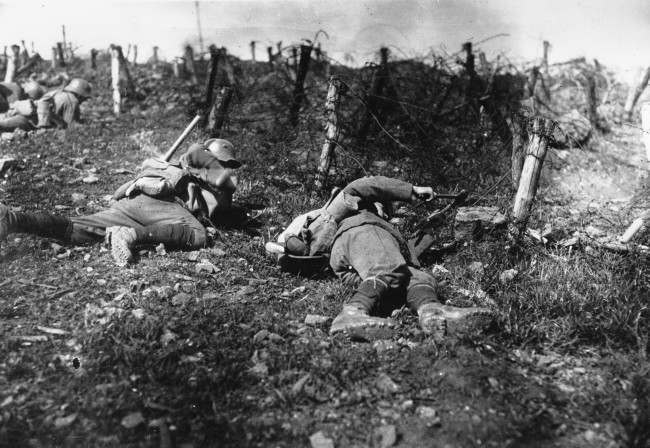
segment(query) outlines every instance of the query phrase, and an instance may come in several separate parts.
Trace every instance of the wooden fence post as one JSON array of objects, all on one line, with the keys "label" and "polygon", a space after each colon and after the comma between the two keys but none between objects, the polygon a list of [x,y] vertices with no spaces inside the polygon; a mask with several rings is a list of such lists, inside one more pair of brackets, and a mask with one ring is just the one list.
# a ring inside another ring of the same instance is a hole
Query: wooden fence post
[{"label": "wooden fence post", "polygon": [[380,49],[380,64],[374,73],[373,76],[369,93],[365,95],[364,101],[365,105],[365,115],[361,122],[357,133],[357,137],[360,145],[364,142],[374,117],[379,115],[379,97],[383,96],[384,90],[388,81],[388,60],[389,50],[385,46]]},{"label": "wooden fence post", "polygon": [[299,112],[305,96],[304,89],[304,83],[308,70],[311,56],[312,46],[308,45],[301,45],[300,58],[293,96],[292,104],[290,108],[289,119],[292,126],[297,127],[299,120]]},{"label": "wooden fence post", "polygon": [[628,121],[632,119],[633,110],[635,105],[645,89],[647,85],[650,80],[650,67],[647,67],[639,83],[634,90],[630,89],[626,102],[624,109],[625,115]]},{"label": "wooden fence post", "polygon": [[65,61],[64,48],[62,43],[61,42],[57,42],[57,49],[58,61],[57,63],[58,67],[65,67],[66,65]]},{"label": "wooden fence post", "polygon": [[158,46],[154,46],[153,49],[153,53],[151,58],[150,61],[154,69],[156,69],[158,65],[159,61],[158,52],[159,47]]},{"label": "wooden fence post", "polygon": [[215,104],[213,109],[214,121],[210,133],[211,138],[219,138],[224,124],[226,122],[228,114],[228,110],[232,99],[234,91],[233,87],[225,86],[221,88],[218,100]]},{"label": "wooden fence post", "polygon": [[315,48],[315,57],[316,61],[320,63],[322,59],[322,52],[321,43],[319,42]]},{"label": "wooden fence post", "polygon": [[466,53],[464,65],[465,68],[471,79],[476,74],[475,67],[475,56],[472,50],[472,42],[465,42],[462,46],[462,50]]},{"label": "wooden fence post", "polygon": [[511,138],[511,179],[513,188],[517,189],[519,185],[525,154],[526,118],[516,113],[514,113],[509,121],[509,125]]},{"label": "wooden fence post", "polygon": [[122,72],[124,73],[126,81],[126,92],[128,97],[134,98],[136,91],[135,84],[128,69],[128,65],[126,60],[123,54],[121,46],[115,44],[114,46],[117,52],[117,56],[119,60],[119,66]]},{"label": "wooden fence post", "polygon": [[175,78],[179,78],[184,77],[184,73],[183,66],[184,68],[183,58],[181,57],[175,57],[172,63],[172,66],[173,74]]},{"label": "wooden fence post", "polygon": [[22,66],[26,65],[29,59],[29,53],[27,50],[24,40],[21,40],[22,50],[20,53],[20,66]]},{"label": "wooden fence post", "polygon": [[488,61],[484,52],[482,51],[481,51],[478,53],[479,57],[479,68],[480,70],[482,75],[486,76],[489,74],[490,70],[490,65]]},{"label": "wooden fence post", "polygon": [[[62,51],[61,53],[61,57],[62,61],[65,61],[65,56],[66,57],[65,53],[67,50],[67,43],[66,36],[65,25],[62,25],[62,37],[63,41],[58,43],[57,42],[57,46],[61,45],[61,47],[60,47]],[[65,66],[65,62],[64,63],[60,66]]]},{"label": "wooden fence post", "polygon": [[58,61],[58,54],[57,49],[56,47],[52,47],[52,52],[51,67],[53,70],[57,68],[58,66],[57,59]]},{"label": "wooden fence post", "polygon": [[325,187],[334,152],[340,137],[340,128],[338,125],[338,113],[341,97],[342,84],[340,80],[334,76],[329,79],[329,85],[327,97],[325,105],[325,120],[326,138],[322,148],[315,184],[317,189],[321,189]]},{"label": "wooden fence post", "polygon": [[512,223],[509,231],[512,238],[517,239],[525,229],[528,221],[537,190],[539,179],[545,156],[547,151],[549,138],[553,133],[555,123],[551,120],[539,117],[533,119],[529,136],[526,154],[519,184],[513,205]]},{"label": "wooden fence post", "polygon": [[95,70],[96,68],[97,70],[97,65],[96,60],[98,52],[99,51],[94,48],[92,48],[90,54],[90,61],[91,69]]},{"label": "wooden fence post", "polygon": [[[207,111],[211,110],[213,103],[213,98],[216,76],[218,71],[219,51],[216,46],[213,44],[209,46],[210,58],[210,69],[206,87],[204,104],[206,112]],[[207,127],[209,119],[209,114],[206,113],[202,118],[200,125],[203,130]]]},{"label": "wooden fence post", "polygon": [[186,71],[189,75],[191,84],[197,86],[198,82],[195,69],[194,57],[193,48],[188,44],[185,48],[184,59],[185,57],[185,67]]},{"label": "wooden fence post", "polygon": [[543,43],[543,57],[542,66],[544,70],[544,73],[548,74],[548,70],[549,66],[548,61],[548,56],[550,45],[549,41],[544,40]]},{"label": "wooden fence post", "polygon": [[120,59],[118,49],[119,47],[115,45],[111,45],[110,49],[111,59],[111,83],[112,89],[113,107],[113,111],[115,115],[119,116],[121,112],[121,108],[122,98],[120,88]]},{"label": "wooden fence post", "polygon": [[604,132],[608,132],[610,129],[600,120],[597,109],[598,105],[598,101],[596,93],[596,82],[593,73],[585,70],[584,75],[586,82],[585,89],[587,105],[588,118],[592,127]]},{"label": "wooden fence post", "polygon": [[273,62],[274,62],[273,50],[274,49],[270,46],[267,47],[268,60],[269,66],[272,71],[274,66]]},{"label": "wooden fence post", "polygon": [[255,41],[251,41],[250,43],[251,55],[252,62],[254,63],[256,62],[256,58],[255,49],[256,43]]},{"label": "wooden fence post", "polygon": [[293,46],[291,50],[292,54],[292,63],[294,72],[297,76],[299,62],[298,51],[297,47]]},{"label": "wooden fence post", "polygon": [[135,67],[137,64],[138,48],[137,44],[134,44],[133,47],[133,58],[132,62]]},{"label": "wooden fence post", "polygon": [[11,51],[8,57],[7,62],[5,75],[4,82],[13,82],[18,67],[17,66],[19,59],[19,55],[20,47],[17,45],[11,45]]}]

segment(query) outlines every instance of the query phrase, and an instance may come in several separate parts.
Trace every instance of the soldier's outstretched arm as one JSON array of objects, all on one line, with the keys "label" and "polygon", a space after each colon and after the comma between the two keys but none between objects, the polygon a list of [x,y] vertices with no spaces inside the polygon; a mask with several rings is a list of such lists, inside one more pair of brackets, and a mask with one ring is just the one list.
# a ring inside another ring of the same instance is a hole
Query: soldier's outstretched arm
[{"label": "soldier's outstretched arm", "polygon": [[428,200],[433,198],[434,194],[431,187],[420,187],[401,180],[382,176],[372,176],[355,180],[346,186],[343,191],[348,194],[359,197],[363,200],[374,202],[398,201],[409,202],[418,199],[424,199]]}]

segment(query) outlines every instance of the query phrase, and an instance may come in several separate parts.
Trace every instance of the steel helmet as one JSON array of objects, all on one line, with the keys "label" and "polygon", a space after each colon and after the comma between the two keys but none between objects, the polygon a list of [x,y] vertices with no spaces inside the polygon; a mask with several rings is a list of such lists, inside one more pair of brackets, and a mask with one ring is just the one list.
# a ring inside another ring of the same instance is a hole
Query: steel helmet
[{"label": "steel helmet", "polygon": [[72,92],[85,99],[89,98],[91,95],[91,85],[85,80],[81,78],[74,78],[69,82],[63,90],[68,92]]},{"label": "steel helmet", "polygon": [[37,82],[33,80],[30,80],[23,84],[23,89],[25,93],[29,98],[33,100],[37,100],[41,98],[45,93],[45,89]]},{"label": "steel helmet", "polygon": [[238,168],[241,166],[241,162],[236,159],[233,144],[227,140],[214,138],[213,139],[209,139],[204,142],[204,146],[221,162],[225,162],[229,168]]}]

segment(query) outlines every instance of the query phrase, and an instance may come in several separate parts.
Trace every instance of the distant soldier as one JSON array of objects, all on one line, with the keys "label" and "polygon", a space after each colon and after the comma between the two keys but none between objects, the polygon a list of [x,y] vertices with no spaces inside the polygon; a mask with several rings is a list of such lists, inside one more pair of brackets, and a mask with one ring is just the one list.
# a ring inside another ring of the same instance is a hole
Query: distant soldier
[{"label": "distant soldier", "polygon": [[[28,94],[31,98],[23,99],[25,92],[20,85],[20,96],[14,88],[14,95],[20,99],[10,103],[10,109],[4,114],[0,116],[0,132],[11,132],[16,129],[31,130],[38,128],[47,128],[51,127],[66,128],[76,122],[81,122],[80,113],[80,105],[91,96],[92,87],[86,80],[79,78],[74,78],[63,89],[52,91],[42,95],[42,88],[35,83],[29,85]],[[40,94],[40,99],[34,100]]]},{"label": "distant soldier", "polygon": [[205,246],[209,238],[204,224],[234,224],[243,222],[246,214],[232,205],[232,197],[237,185],[237,179],[233,171],[242,165],[235,157],[234,148],[229,141],[221,139],[211,139],[202,144],[192,145],[176,164],[149,159],[143,163],[143,171],[133,180],[121,186],[114,194],[116,201],[108,209],[91,215],[71,218],[45,214],[11,212],[7,206],[0,204],[0,242],[10,233],[25,233],[54,238],[76,245],[86,244],[105,240],[110,244],[113,257],[118,266],[126,266],[133,258],[132,250],[138,246],[164,243],[169,248],[196,250]]},{"label": "distant soldier", "polygon": [[486,308],[460,308],[441,304],[438,299],[435,279],[429,274],[420,269],[412,248],[400,233],[386,219],[385,211],[390,209],[392,201],[414,201],[419,198],[430,199],[435,196],[431,187],[416,186],[400,180],[378,176],[362,178],[350,183],[323,207],[300,216],[294,220],[278,239],[284,246],[285,255],[303,263],[310,257],[329,256],[329,264],[335,274],[348,283],[354,283],[357,278],[361,280],[356,290],[331,325],[330,333],[344,332],[360,328],[391,325],[390,320],[369,315],[372,311],[383,305],[397,294],[405,296],[407,305],[418,314],[420,326],[424,332],[440,340],[445,334],[468,327],[475,321],[490,314]]}]

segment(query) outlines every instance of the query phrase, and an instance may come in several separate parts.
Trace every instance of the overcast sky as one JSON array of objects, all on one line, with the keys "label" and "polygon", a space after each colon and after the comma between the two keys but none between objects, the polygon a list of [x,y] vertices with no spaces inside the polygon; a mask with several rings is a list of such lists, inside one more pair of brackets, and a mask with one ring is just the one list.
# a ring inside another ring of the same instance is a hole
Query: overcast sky
[{"label": "overcast sky", "polygon": [[[250,59],[249,41],[258,40],[258,58],[264,58],[266,46],[281,39],[286,44],[298,42],[303,38],[312,38],[320,28],[330,35],[320,38],[324,49],[341,61],[348,52],[358,64],[370,60],[380,45],[389,45],[395,55],[423,55],[431,50],[453,52],[458,51],[462,42],[469,40],[476,42],[504,32],[509,35],[494,38],[480,45],[489,56],[502,52],[514,60],[540,57],[544,38],[552,43],[551,62],[580,56],[595,57],[607,64],[624,68],[650,63],[650,0],[388,0],[220,0],[199,2],[200,19],[204,42],[228,47],[229,52]],[[170,58],[181,53],[186,42],[198,45],[196,6],[194,1],[132,1],[0,0],[0,45],[7,45],[25,38],[28,47],[33,40],[37,51],[49,57],[52,44],[61,38],[61,25],[65,24],[68,38],[84,53],[91,48],[105,48],[111,43],[138,43],[142,59],[149,56],[153,45],[159,45],[163,57]]]}]

